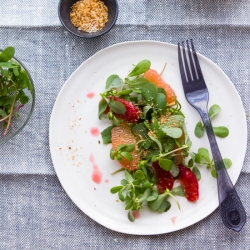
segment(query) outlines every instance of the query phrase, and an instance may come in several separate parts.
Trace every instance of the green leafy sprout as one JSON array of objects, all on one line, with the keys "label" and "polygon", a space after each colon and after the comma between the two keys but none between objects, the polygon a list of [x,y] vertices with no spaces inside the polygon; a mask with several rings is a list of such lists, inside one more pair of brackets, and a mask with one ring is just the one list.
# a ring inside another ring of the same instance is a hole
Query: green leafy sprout
[{"label": "green leafy sprout", "polygon": [[[213,130],[215,135],[221,138],[224,138],[228,136],[229,134],[229,130],[227,127],[223,126],[213,126]],[[209,115],[211,122],[221,111],[221,109],[219,105],[217,104],[215,104],[211,106],[209,110]],[[196,124],[195,128],[194,133],[196,137],[200,138],[203,136],[205,129],[203,124],[201,120]]]},{"label": "green leafy sprout", "polygon": [[34,92],[32,84],[28,74],[21,66],[17,61],[13,59],[15,52],[14,47],[6,47],[0,54],[0,123],[2,123],[5,128],[4,134],[2,135],[6,136],[10,127],[12,118],[18,115],[18,110],[22,108],[29,100],[29,97],[26,95],[24,90],[26,89],[31,92],[33,97]]}]

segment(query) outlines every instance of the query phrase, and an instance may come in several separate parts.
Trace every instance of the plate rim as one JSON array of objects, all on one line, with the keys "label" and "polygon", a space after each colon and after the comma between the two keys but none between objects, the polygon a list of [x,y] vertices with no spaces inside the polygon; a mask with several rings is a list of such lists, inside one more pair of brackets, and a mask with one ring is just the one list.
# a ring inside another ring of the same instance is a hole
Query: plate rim
[{"label": "plate rim", "polygon": [[[99,56],[103,52],[118,46],[121,46],[129,44],[147,43],[156,44],[160,44],[165,46],[169,46],[177,49],[177,45],[165,42],[156,41],[152,40],[142,40],[138,41],[128,41],[115,44],[102,49],[97,52],[88,58],[84,61],[73,71],[69,77],[65,82],[61,88],[54,103],[50,118],[49,127],[49,144],[51,147],[51,137],[52,121],[54,113],[55,108],[59,100],[61,95],[73,76],[90,60],[94,58]],[[99,221],[93,218],[82,210],[76,200],[73,200],[67,189],[62,182],[59,176],[61,175],[55,166],[51,148],[50,149],[51,157],[54,169],[63,188],[66,193],[73,203],[85,214],[90,218],[105,227],[111,230],[121,233],[133,235],[150,235],[163,234],[172,232],[186,228],[191,226],[202,220],[214,212],[218,207],[218,205],[210,210],[209,214],[206,214],[201,218],[194,220],[191,224],[177,227],[173,230],[165,232],[160,232],[158,231],[154,233],[151,232],[147,233],[135,233],[127,232],[120,230],[114,229],[105,224],[105,225]],[[237,98],[241,105],[242,109],[245,115],[245,110],[242,101],[238,92],[233,83],[230,79],[220,67],[214,62],[210,59],[203,55],[197,52],[198,56],[202,58],[210,64],[214,65],[220,74],[227,78],[227,81],[230,82],[236,93]],[[233,184],[234,185],[236,184],[242,171],[244,160],[246,156],[247,144],[247,138],[245,138],[245,147],[244,156],[240,170],[238,176]],[[246,117],[245,122],[244,130],[247,136],[247,128]]]}]

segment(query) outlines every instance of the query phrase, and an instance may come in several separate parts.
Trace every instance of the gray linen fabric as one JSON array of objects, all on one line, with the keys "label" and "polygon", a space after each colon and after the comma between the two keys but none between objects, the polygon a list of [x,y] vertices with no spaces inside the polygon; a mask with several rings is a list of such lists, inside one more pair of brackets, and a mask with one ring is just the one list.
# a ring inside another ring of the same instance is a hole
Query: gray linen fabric
[{"label": "gray linen fabric", "polygon": [[[25,250],[29,249],[34,250],[53,250],[58,249],[68,250],[83,249],[107,250],[111,249],[124,250],[142,249],[149,250],[177,249],[190,250],[198,249],[215,250],[219,249],[234,250],[238,250],[249,249],[249,224],[248,222],[240,233],[236,233],[225,229],[222,224],[218,210],[203,220],[188,228],[175,232],[167,234],[148,236],[129,235],[115,232],[105,228],[95,222],[79,210],[70,200],[63,190],[58,180],[55,176],[37,175],[4,175],[0,177],[0,187],[2,191],[0,198],[0,249],[7,250]],[[249,216],[249,197],[247,197],[248,187],[246,184],[249,178],[248,174],[242,173],[236,186],[239,193],[248,208],[248,218]]]},{"label": "gray linen fabric", "polygon": [[[0,49],[12,44],[16,49],[16,56],[25,64],[33,78],[36,90],[36,104],[34,112],[29,122],[22,132],[13,139],[1,146],[0,175],[0,249],[98,249],[102,250],[111,249],[250,249],[248,242],[250,230],[248,222],[240,233],[235,233],[224,228],[221,222],[218,210],[200,222],[188,228],[173,233],[154,236],[136,236],[117,233],[103,227],[89,218],[76,207],[67,196],[61,186],[55,174],[50,156],[48,137],[48,130],[51,111],[57,95],[64,83],[75,69],[85,60],[101,49],[120,42],[139,40],[155,40],[176,44],[180,41],[187,38],[193,38],[198,51],[218,64],[233,82],[242,99],[247,118],[248,132],[250,124],[249,118],[250,110],[249,102],[250,84],[249,56],[250,46],[249,36],[250,32],[250,1],[244,0],[124,0],[118,0],[120,12],[116,25],[109,33],[101,37],[90,40],[80,39],[70,34],[61,26],[57,14],[58,1],[48,0],[9,0],[5,1],[0,0]],[[236,186],[237,190],[242,198],[249,219],[250,207],[249,189],[250,179],[250,153],[249,143],[242,171]],[[229,145],[236,148],[238,145]]]}]

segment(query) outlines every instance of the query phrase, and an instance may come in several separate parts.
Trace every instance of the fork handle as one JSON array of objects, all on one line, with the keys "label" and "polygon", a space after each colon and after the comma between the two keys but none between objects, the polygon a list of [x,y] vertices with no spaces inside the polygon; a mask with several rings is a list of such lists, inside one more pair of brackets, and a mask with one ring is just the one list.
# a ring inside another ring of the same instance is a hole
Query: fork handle
[{"label": "fork handle", "polygon": [[221,217],[223,222],[226,227],[235,231],[239,232],[245,224],[246,220],[246,215],[245,210],[239,197],[231,181],[226,169],[222,158],[219,149],[213,130],[211,122],[207,111],[200,109],[197,111],[199,112],[203,122],[209,141],[214,161],[217,178],[218,194],[220,210]]}]

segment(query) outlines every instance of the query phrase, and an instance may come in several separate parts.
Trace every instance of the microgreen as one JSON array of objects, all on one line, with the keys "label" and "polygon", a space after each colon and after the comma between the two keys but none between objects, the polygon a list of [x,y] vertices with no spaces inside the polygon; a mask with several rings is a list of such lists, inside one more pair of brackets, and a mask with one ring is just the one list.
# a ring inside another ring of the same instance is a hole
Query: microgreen
[{"label": "microgreen", "polygon": [[171,192],[170,190],[166,189],[166,191],[158,196],[156,199],[148,202],[148,206],[151,210],[161,212],[165,212],[169,210],[171,206],[170,202],[167,199],[170,197],[172,197],[175,201],[176,202],[179,209],[180,209],[180,205],[176,198],[174,196]]},{"label": "microgreen", "polygon": [[129,85],[130,88],[133,88],[138,87],[147,83],[148,83],[150,82],[146,79],[142,77],[137,77],[139,78],[135,78],[133,79],[127,78],[125,79],[125,83]]},{"label": "microgreen", "polygon": [[141,74],[146,72],[150,67],[151,66],[151,62],[148,60],[143,60],[139,62],[130,73],[128,76],[130,77],[133,76],[137,76]]},{"label": "microgreen", "polygon": [[110,90],[114,88],[120,89],[122,87],[123,81],[118,75],[113,75],[109,76],[106,82],[106,90]]},{"label": "microgreen", "polygon": [[[223,138],[227,137],[229,135],[229,131],[227,127],[223,126],[219,126],[217,127],[213,126],[213,131],[216,136]],[[212,120],[221,112],[221,109],[219,105],[215,104],[210,107],[208,113],[211,121]],[[195,128],[194,133],[196,137],[200,138],[203,136],[205,129],[203,124],[201,120],[196,124]]]},{"label": "microgreen", "polygon": [[14,47],[6,47],[0,54],[0,122],[2,122],[4,127],[5,127],[4,136],[6,135],[10,127],[12,118],[18,114],[18,110],[22,107],[29,102],[29,97],[25,94],[25,89],[29,91],[33,97],[34,92],[32,84],[28,74],[26,70],[16,61],[13,58],[15,51]]},{"label": "microgreen", "polygon": [[167,106],[166,99],[166,95],[162,93],[158,93],[157,96],[157,106],[159,114],[160,115],[162,115],[166,113],[166,104]]},{"label": "microgreen", "polygon": [[227,127],[223,126],[219,126],[217,127],[213,127],[213,130],[216,136],[217,135],[219,137],[224,138],[228,136],[229,134],[229,129]]},{"label": "microgreen", "polygon": [[157,101],[158,91],[156,85],[150,82],[147,83],[141,86],[139,86],[139,88],[141,91],[141,93],[147,105],[151,106],[156,105]]},{"label": "microgreen", "polygon": [[116,150],[115,150],[112,148],[110,152],[110,157],[112,160],[116,159],[121,162],[123,157],[127,159],[127,160],[131,162],[132,160],[132,156],[130,152],[131,152],[135,149],[135,145],[133,144],[120,144],[119,147],[118,145]]},{"label": "microgreen", "polygon": [[125,202],[125,210],[129,210],[128,215],[128,217],[130,221],[134,221],[132,211],[134,211],[140,209],[143,203],[148,201],[147,200],[149,196],[150,196],[153,191],[153,184],[149,182],[142,170],[138,170],[134,172],[131,172],[125,171],[125,177],[126,178],[121,181],[121,185],[119,186],[112,187],[110,191],[112,194],[117,193],[120,200],[120,201]]},{"label": "microgreen", "polygon": [[110,126],[108,127],[101,132],[102,140],[103,140],[103,144],[107,144],[111,143],[111,131],[113,127],[114,126]]},{"label": "microgreen", "polygon": [[110,100],[109,106],[111,110],[117,114],[124,114],[126,111],[126,109],[124,105],[120,102],[113,100],[111,102]]},{"label": "microgreen", "polygon": [[[206,169],[210,169],[211,171],[212,176],[216,178],[216,172],[214,164],[214,160],[210,158],[209,152],[207,149],[203,148],[199,148],[197,154],[195,154],[195,162],[201,165],[204,165],[208,168]],[[232,161],[228,158],[224,158],[223,161],[226,168],[227,169],[231,167],[232,163]],[[195,172],[196,177],[200,178],[200,173],[198,173],[198,168],[195,166],[193,169],[194,174]]]},{"label": "microgreen", "polygon": [[172,168],[173,162],[169,159],[160,158],[159,161],[159,163],[160,167],[167,171],[168,171]]},{"label": "microgreen", "polygon": [[213,105],[209,108],[209,109],[208,113],[211,120],[218,115],[221,111],[221,109],[219,105],[215,104]]}]

